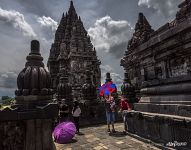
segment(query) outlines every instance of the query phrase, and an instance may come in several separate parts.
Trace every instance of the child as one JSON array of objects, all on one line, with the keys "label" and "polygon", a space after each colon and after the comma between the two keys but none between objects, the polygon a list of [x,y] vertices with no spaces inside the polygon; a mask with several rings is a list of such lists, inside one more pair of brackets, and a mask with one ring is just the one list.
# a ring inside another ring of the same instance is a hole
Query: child
[{"label": "child", "polygon": [[124,124],[124,131],[122,132],[126,133],[127,131],[126,115],[126,112],[131,110],[131,108],[127,101],[127,100],[122,94],[120,104],[122,112],[122,116]]},{"label": "child", "polygon": [[105,101],[105,103],[106,115],[108,128],[108,132],[111,132],[110,129],[110,123],[112,126],[112,131],[114,133],[116,132],[114,127],[115,115],[115,102],[113,97],[112,96],[104,95]]},{"label": "child", "polygon": [[81,110],[79,106],[79,102],[78,101],[74,101],[74,106],[72,112],[73,120],[74,118],[74,123],[76,127],[77,131],[76,133],[78,134],[79,132],[79,119],[81,112]]}]

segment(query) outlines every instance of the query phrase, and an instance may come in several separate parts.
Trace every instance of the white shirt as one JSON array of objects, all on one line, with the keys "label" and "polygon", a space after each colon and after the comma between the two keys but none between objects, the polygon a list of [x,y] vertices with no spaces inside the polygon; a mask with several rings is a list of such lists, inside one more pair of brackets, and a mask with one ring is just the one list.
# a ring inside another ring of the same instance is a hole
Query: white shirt
[{"label": "white shirt", "polygon": [[79,117],[81,113],[81,110],[79,106],[78,108],[75,108],[77,109],[73,112],[72,113],[73,117]]}]

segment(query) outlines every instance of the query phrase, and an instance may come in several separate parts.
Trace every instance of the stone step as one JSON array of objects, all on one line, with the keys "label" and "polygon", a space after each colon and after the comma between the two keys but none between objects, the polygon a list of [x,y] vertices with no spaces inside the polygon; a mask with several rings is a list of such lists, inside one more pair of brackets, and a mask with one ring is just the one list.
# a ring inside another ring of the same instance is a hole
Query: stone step
[{"label": "stone step", "polygon": [[191,94],[169,94],[167,95],[142,95],[141,100],[140,98],[140,102],[145,103],[151,103],[166,104],[182,104],[191,105]]},{"label": "stone step", "polygon": [[173,115],[189,117],[191,117],[191,105],[177,104],[162,104],[146,103],[136,103],[138,104],[134,104],[134,109],[137,111],[145,112],[156,113],[166,114]]}]

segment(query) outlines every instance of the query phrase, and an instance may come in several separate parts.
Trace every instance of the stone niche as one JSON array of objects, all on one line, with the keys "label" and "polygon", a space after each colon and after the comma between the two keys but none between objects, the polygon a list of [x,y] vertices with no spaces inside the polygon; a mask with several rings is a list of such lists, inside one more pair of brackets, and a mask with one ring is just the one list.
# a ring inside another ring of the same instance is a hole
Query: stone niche
[{"label": "stone niche", "polygon": [[[127,124],[129,125],[129,132],[133,133],[158,143],[162,143],[163,146],[169,146],[168,142],[185,142],[188,144],[181,147],[176,145],[175,149],[191,149],[191,130],[190,126],[191,112],[191,76],[190,72],[191,54],[191,0],[186,0],[181,4],[179,6],[180,10],[178,12],[176,18],[171,22],[166,24],[155,31],[150,30],[151,27],[143,14],[140,15],[135,29],[135,33],[128,44],[128,49],[121,61],[121,66],[123,66],[125,71],[129,74],[129,78],[140,92],[140,102],[133,105],[135,110],[128,114]],[[137,68],[139,74],[133,73]],[[137,32],[140,35],[138,39],[136,38]],[[148,36],[142,36],[146,34]],[[137,78],[137,80],[133,79]]]}]

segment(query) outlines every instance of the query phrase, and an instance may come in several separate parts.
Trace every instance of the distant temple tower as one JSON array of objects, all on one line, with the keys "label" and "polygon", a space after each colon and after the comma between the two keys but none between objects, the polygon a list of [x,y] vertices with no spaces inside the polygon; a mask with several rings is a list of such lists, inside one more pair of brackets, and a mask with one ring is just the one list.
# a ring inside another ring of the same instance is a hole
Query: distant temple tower
[{"label": "distant temple tower", "polygon": [[[82,87],[85,82],[86,76],[86,72],[88,69],[91,73],[91,79],[94,85],[97,87],[100,85],[101,76],[100,67],[101,62],[98,59],[96,55],[96,51],[91,42],[90,38],[85,29],[81,20],[80,16],[78,17],[72,1],[71,0],[70,7],[68,13],[64,14],[63,15],[57,30],[55,34],[55,39],[50,50],[50,53],[48,61],[48,66],[51,76],[52,84],[52,88],[56,91],[60,82],[63,77],[68,78],[66,81],[72,86],[72,93],[73,99],[82,100]],[[62,95],[58,90],[57,92],[58,95]]]}]

